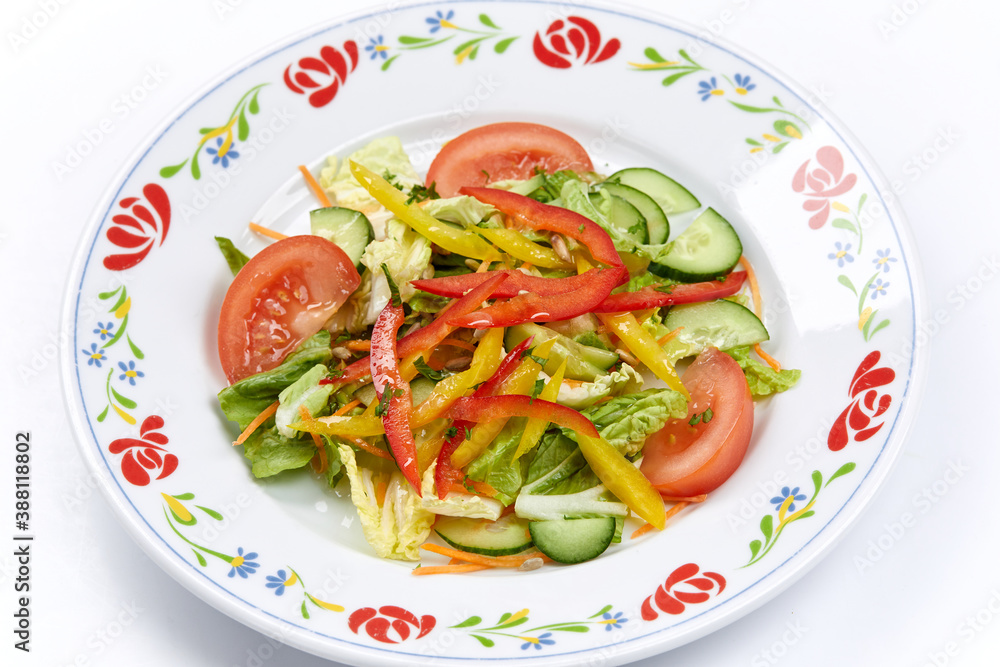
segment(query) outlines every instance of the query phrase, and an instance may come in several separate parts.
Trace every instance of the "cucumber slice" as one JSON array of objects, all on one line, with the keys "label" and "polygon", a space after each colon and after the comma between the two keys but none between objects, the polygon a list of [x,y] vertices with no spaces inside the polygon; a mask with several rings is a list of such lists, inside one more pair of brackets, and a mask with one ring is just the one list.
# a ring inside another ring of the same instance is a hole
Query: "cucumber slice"
[{"label": "cucumber slice", "polygon": [[592,382],[604,375],[619,359],[617,353],[581,344],[546,327],[532,323],[526,323],[507,328],[505,336],[505,347],[511,349],[529,336],[534,336],[533,345],[537,345],[552,338],[557,340],[550,353],[548,362],[543,369],[550,375],[555,372],[564,359],[567,361],[566,378]]},{"label": "cucumber slice", "polygon": [[674,360],[697,354],[710,346],[722,350],[759,343],[769,339],[769,334],[761,321],[752,311],[737,303],[722,299],[715,301],[675,306],[670,309],[664,319],[663,325],[671,331],[681,328],[677,335],[664,345],[665,352]]},{"label": "cucumber slice", "polygon": [[493,556],[501,556],[517,554],[531,547],[533,543],[528,530],[528,521],[509,514],[496,521],[458,517],[438,516],[434,528],[438,535],[452,547],[471,553]]},{"label": "cucumber slice", "polygon": [[742,243],[730,223],[713,209],[709,208],[696,218],[694,222],[673,241],[667,254],[649,266],[649,270],[657,275],[682,282],[698,282],[712,280],[729,272],[739,261],[743,251]]},{"label": "cucumber slice", "polygon": [[580,563],[595,558],[603,553],[612,542],[616,529],[615,517],[599,517],[596,518],[541,521],[534,521],[529,524],[530,536],[540,551],[557,562],[568,564]]},{"label": "cucumber slice", "polygon": [[[649,244],[649,239],[647,222],[637,208],[624,199],[609,192],[610,200],[610,208],[608,219],[610,223],[640,243]],[[604,197],[599,193],[591,193],[589,197],[592,204],[600,211]]]},{"label": "cucumber slice", "polygon": [[661,244],[666,243],[669,237],[669,222],[663,211],[653,198],[641,191],[627,185],[605,181],[597,187],[623,199],[636,208],[646,221],[649,244]]},{"label": "cucumber slice", "polygon": [[329,207],[310,211],[311,234],[325,238],[339,246],[348,256],[357,268],[361,266],[361,258],[367,246],[374,238],[374,232],[369,220],[363,213],[352,209],[337,207]]},{"label": "cucumber slice", "polygon": [[652,197],[666,215],[682,213],[700,207],[700,202],[694,195],[681,185],[669,177],[656,170],[649,168],[627,168],[613,174],[606,180],[632,187]]}]

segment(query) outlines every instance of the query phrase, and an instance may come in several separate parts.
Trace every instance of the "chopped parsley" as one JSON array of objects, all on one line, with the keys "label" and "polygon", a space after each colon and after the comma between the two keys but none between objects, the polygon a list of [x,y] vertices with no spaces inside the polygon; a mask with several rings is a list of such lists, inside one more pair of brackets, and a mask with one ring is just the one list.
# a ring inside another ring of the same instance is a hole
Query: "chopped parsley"
[{"label": "chopped parsley", "polygon": [[449,375],[449,373],[432,369],[421,355],[414,363],[416,370],[423,376],[431,380],[436,382],[441,380]]},{"label": "chopped parsley", "polygon": [[398,287],[392,277],[386,264],[382,263],[381,268],[387,279],[391,295],[391,304],[395,307],[399,307],[402,303]]},{"label": "chopped parsley", "polygon": [[442,198],[436,190],[436,182],[432,182],[428,188],[420,184],[416,184],[411,189],[405,204],[410,204]]}]

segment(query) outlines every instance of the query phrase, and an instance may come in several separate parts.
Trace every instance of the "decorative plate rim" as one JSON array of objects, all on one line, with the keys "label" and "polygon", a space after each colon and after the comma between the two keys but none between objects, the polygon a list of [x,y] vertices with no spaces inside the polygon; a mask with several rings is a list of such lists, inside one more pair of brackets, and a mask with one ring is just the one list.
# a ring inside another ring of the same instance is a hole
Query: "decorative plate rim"
[{"label": "decorative plate rim", "polygon": [[[906,216],[894,197],[885,198],[889,183],[864,145],[825,105],[809,102],[809,93],[780,69],[724,39],[701,40],[697,26],[651,10],[597,0],[574,2],[572,6],[638,20],[702,41],[766,72],[816,114],[833,132],[855,158],[868,181],[877,187],[878,200],[887,211],[894,235],[906,260],[910,285],[913,327],[908,339],[913,343],[906,383],[899,395],[902,405],[871,467],[845,502],[803,546],[716,607],[733,604],[728,613],[704,622],[669,647],[676,647],[711,633],[769,602],[809,572],[839,542],[873,502],[896,464],[926,387],[930,343],[916,345],[918,323],[926,320],[927,298],[922,267]],[[224,588],[210,579],[190,576],[190,563],[176,560],[176,553],[129,500],[118,481],[84,435],[101,445],[83,412],[75,359],[77,335],[74,327],[73,347],[63,346],[61,357],[63,396],[77,441],[89,471],[114,510],[114,515],[142,550],[179,584],[216,609],[258,631],[309,652],[327,657],[331,637],[345,654],[337,657],[361,664],[377,664],[380,659],[406,660],[409,655],[455,663],[460,660],[516,661],[521,664],[574,665],[582,654],[600,651],[600,646],[534,658],[433,656],[367,645],[295,625]],[[62,326],[74,325],[85,270],[100,236],[96,235],[132,173],[173,126],[205,98],[240,73],[313,37],[389,11],[473,3],[477,0],[410,0],[341,14],[317,27],[302,29],[262,47],[205,82],[170,111],[129,156],[113,176],[84,228],[70,268],[62,309]],[[677,625],[662,628],[620,642],[631,647],[610,659],[613,665],[640,659],[665,651],[658,635]],[[756,597],[743,596],[795,560],[794,569],[779,583]],[[498,5],[561,5],[547,0],[478,0]],[[712,610],[707,610],[682,620],[687,624]]]}]

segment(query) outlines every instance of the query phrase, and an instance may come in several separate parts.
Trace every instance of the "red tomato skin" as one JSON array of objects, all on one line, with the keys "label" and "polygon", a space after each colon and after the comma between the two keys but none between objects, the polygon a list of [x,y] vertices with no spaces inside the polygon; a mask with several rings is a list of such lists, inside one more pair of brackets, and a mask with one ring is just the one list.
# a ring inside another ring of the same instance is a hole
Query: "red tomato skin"
[{"label": "red tomato skin", "polygon": [[[713,492],[732,475],[742,462],[751,438],[754,419],[754,406],[751,393],[742,370],[732,358],[713,347],[700,354],[684,374],[682,381],[692,395],[687,417],[670,421],[661,431],[647,438],[641,470],[662,495],[674,497],[690,497]],[[701,413],[709,406],[714,412],[709,424],[700,423],[692,428],[688,423],[694,414]]]},{"label": "red tomato skin", "polygon": [[[352,262],[338,246],[318,236],[304,235],[288,237],[269,246],[250,259],[230,285],[220,311],[218,331],[218,347],[220,363],[230,384],[255,374],[272,369],[281,363],[286,355],[303,341],[318,332],[329,318],[347,299],[360,284],[360,277]],[[255,350],[251,340],[262,340]]]},{"label": "red tomato skin", "polygon": [[536,165],[548,173],[566,169],[582,172],[593,172],[593,165],[585,149],[572,137],[551,127],[533,123],[507,122],[483,126],[466,132],[447,143],[432,163],[427,173],[426,186],[435,183],[437,192],[443,197],[457,196],[462,186],[483,186],[491,182],[513,179],[526,179],[533,176]]}]

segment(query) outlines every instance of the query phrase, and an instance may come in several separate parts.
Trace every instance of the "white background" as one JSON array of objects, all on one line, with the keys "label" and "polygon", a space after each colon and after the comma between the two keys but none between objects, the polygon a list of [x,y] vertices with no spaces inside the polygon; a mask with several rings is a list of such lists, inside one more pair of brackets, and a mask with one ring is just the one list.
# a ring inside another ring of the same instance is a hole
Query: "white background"
[{"label": "white background", "polygon": [[[703,0],[685,3],[632,0],[718,34],[757,55],[805,86],[826,90],[829,109],[851,129],[889,178],[905,188],[899,200],[908,217],[923,261],[930,314],[940,310],[947,322],[931,335],[933,351],[923,407],[896,468],[870,510],[829,555],[791,589],[737,623],[643,665],[1000,665],[1000,538],[995,499],[1000,453],[995,422],[1000,366],[997,259],[1000,254],[1000,222],[997,215],[998,90],[1000,5],[986,0],[839,0]],[[0,381],[0,537],[8,544],[15,432],[33,432],[33,651],[29,656],[12,649],[12,549],[0,546],[0,663],[39,666],[243,665],[267,640],[193,597],[157,568],[126,535],[88,479],[66,417],[56,356],[66,273],[86,221],[109,182],[137,145],[186,98],[218,74],[277,39],[376,2],[234,0],[168,2],[5,0],[0,11],[0,193],[0,264],[7,293]],[[59,178],[52,166],[107,117],[114,125],[79,168]],[[289,647],[280,647],[269,664],[298,667],[332,664]],[[164,75],[131,109],[119,101],[156,69]],[[25,27],[38,17],[47,5],[52,16],[38,29]],[[15,45],[10,35],[28,36]]]}]

